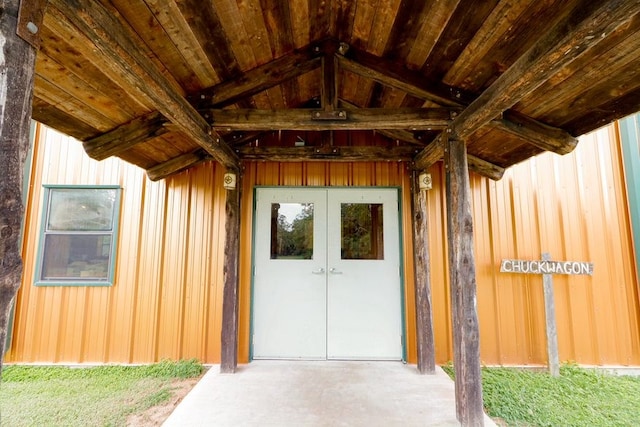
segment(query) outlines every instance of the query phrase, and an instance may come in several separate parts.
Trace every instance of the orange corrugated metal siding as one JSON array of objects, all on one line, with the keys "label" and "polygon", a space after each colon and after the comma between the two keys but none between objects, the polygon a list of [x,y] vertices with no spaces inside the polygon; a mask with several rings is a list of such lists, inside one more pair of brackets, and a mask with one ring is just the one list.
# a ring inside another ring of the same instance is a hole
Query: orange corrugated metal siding
[{"label": "orange corrugated metal siding", "polygon": [[[136,363],[194,357],[208,363],[219,362],[224,234],[224,191],[221,185],[224,170],[211,161],[157,184],[146,180],[143,171],[114,159],[98,162],[89,160],[78,143],[49,130],[40,133],[48,142],[36,144],[24,243],[25,271],[23,285],[18,296],[14,337],[7,361],[36,362],[109,362]],[[538,259],[543,251],[551,252],[553,259],[595,262],[594,277],[554,275],[560,358],[587,364],[640,365],[640,308],[618,140],[613,126],[583,138],[575,152],[567,156],[543,155],[510,169],[498,183],[471,174],[482,360],[488,364],[546,364],[546,343],[541,276],[498,273],[500,261],[505,258]],[[33,287],[33,281],[42,207],[42,184],[119,184],[123,187],[115,285],[111,287]],[[253,192],[254,185],[311,186],[394,186],[402,189],[405,278],[405,308],[409,362],[415,362],[415,337],[412,247],[409,182],[406,163],[281,163],[247,162],[243,182],[240,275],[240,362],[248,361],[249,350]],[[440,364],[452,359],[447,265],[445,179],[441,164],[431,168],[434,187],[428,194],[432,291],[437,360]]]}]

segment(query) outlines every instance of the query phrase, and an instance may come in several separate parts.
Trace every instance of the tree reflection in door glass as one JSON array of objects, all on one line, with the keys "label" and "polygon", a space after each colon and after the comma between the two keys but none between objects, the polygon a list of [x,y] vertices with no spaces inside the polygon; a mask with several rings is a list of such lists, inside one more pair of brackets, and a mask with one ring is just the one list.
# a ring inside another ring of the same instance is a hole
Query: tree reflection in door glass
[{"label": "tree reflection in door glass", "polygon": [[341,205],[341,255],[342,259],[367,259],[380,260],[384,259],[383,228],[383,204],[365,204],[347,203]]},{"label": "tree reflection in door glass", "polygon": [[273,203],[271,206],[271,259],[313,259],[313,203]]}]

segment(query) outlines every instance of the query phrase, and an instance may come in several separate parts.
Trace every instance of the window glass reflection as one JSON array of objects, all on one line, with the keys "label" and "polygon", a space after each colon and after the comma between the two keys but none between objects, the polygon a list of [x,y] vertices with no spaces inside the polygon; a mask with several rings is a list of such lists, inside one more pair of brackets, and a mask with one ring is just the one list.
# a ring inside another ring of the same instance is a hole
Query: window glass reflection
[{"label": "window glass reflection", "polygon": [[346,203],[341,205],[341,259],[380,260],[384,259],[383,226],[383,204],[366,204]]},{"label": "window glass reflection", "polygon": [[271,259],[313,259],[313,203],[273,203],[271,206]]}]

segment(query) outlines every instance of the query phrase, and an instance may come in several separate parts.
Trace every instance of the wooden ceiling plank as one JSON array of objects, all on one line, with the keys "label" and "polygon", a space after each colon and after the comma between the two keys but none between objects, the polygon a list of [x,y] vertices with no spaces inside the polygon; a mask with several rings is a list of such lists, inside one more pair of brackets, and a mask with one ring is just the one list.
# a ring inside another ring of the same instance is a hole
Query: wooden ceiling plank
[{"label": "wooden ceiling plank", "polygon": [[489,15],[480,28],[469,42],[450,68],[444,76],[443,81],[459,86],[464,77],[466,77],[468,70],[488,53],[494,45],[509,29],[513,27],[514,22],[527,10],[530,5],[528,1],[522,1],[514,2],[511,0],[501,0]]},{"label": "wooden ceiling plank", "polygon": [[288,80],[312,71],[321,66],[322,51],[318,45],[309,45],[302,49],[291,53],[244,73],[239,77],[221,83],[188,96],[189,100],[199,109],[205,109],[213,106],[222,107],[235,103],[244,98],[249,97],[275,86],[279,85]]},{"label": "wooden ceiling plank", "polygon": [[78,78],[63,65],[44,53],[40,52],[37,57],[35,68],[36,74],[65,93],[70,97],[86,104],[88,109],[94,110],[106,118],[114,123],[120,123],[128,121],[135,116],[121,109],[119,104],[112,98],[103,94],[94,87],[88,84],[83,80]]},{"label": "wooden ceiling plank", "polygon": [[174,0],[167,1],[163,0],[144,0],[153,14],[155,18],[160,24],[169,38],[184,58],[185,63],[189,65],[202,83],[203,87],[208,87],[218,83],[221,79],[217,74],[213,66],[209,61],[207,56],[194,33]]},{"label": "wooden ceiling plank", "polygon": [[420,3],[413,0],[387,0],[382,2],[377,2],[375,15],[373,20],[371,33],[367,43],[367,50],[377,56],[382,56],[385,52],[388,40],[392,31],[397,13],[400,7],[401,3],[409,4],[414,3]]},{"label": "wooden ceiling plank", "polygon": [[[253,6],[244,1],[238,2],[235,0],[215,0],[213,3],[220,25],[224,32],[228,41],[229,47],[235,56],[238,65],[241,70],[246,70],[254,68],[261,64],[268,62],[272,59],[268,46],[268,36],[263,24],[260,20],[251,21],[252,25],[248,25],[248,20],[249,16],[244,15],[252,13],[249,8]],[[260,39],[265,36],[264,40]]]},{"label": "wooden ceiling plank", "polygon": [[[604,53],[595,60],[587,61],[575,60],[571,72],[563,69],[563,74],[568,73],[566,80],[542,86],[530,95],[537,93],[551,99],[535,109],[543,117],[549,116],[549,120],[554,120],[556,125],[564,127],[565,123],[590,113],[602,99],[609,99],[613,93],[620,97],[630,89],[633,84],[640,81],[639,71],[637,61],[632,60],[640,49],[640,32],[625,40],[620,44],[615,46],[607,45]],[[529,96],[519,104],[525,107],[532,106],[536,98]],[[557,96],[549,97],[548,93],[557,93]],[[605,74],[609,77],[606,80],[600,77]],[[640,25],[640,14],[636,22]]]},{"label": "wooden ceiling plank", "polygon": [[464,110],[462,114],[455,118],[452,127],[455,136],[464,139],[474,131],[492,120],[542,84],[561,69],[602,40],[602,35],[610,34],[640,11],[640,0],[611,0],[596,8],[592,7],[586,17],[582,8],[568,20],[555,27],[543,36],[484,92]]},{"label": "wooden ceiling plank", "polygon": [[179,130],[210,153],[214,158],[225,166],[234,169],[239,166],[236,155],[208,125],[205,121],[166,77],[158,70],[150,59],[143,54],[144,50],[136,45],[134,36],[131,29],[123,25],[117,18],[113,12],[98,2],[87,0],[78,0],[72,3],[61,0],[51,0],[49,5],[55,7],[74,25],[92,41],[97,52],[105,58],[105,72],[116,80],[126,82],[128,86],[138,88],[155,104],[156,109],[175,124]]},{"label": "wooden ceiling plank", "polygon": [[[485,0],[481,1],[468,0],[457,3],[444,28],[440,31],[438,40],[421,67],[421,71],[424,76],[434,81],[440,81],[464,49],[466,45],[473,37],[497,4],[499,0]],[[426,31],[432,31],[431,27]]]},{"label": "wooden ceiling plank", "polygon": [[292,33],[292,39],[294,48],[300,48],[309,44],[311,41],[309,33],[310,24],[309,17],[309,2],[306,0],[295,0],[290,2],[290,14]]},{"label": "wooden ceiling plank", "polygon": [[461,0],[441,0],[431,2],[429,13],[422,17],[422,26],[416,37],[415,41],[406,57],[406,64],[411,69],[417,69],[421,68],[431,53],[448,24],[460,1]]},{"label": "wooden ceiling plank", "polygon": [[408,54],[421,28],[422,23],[431,12],[432,5],[429,1],[420,2],[413,0],[402,0],[395,14],[393,24],[387,38],[382,56],[391,59],[400,59],[404,60]]},{"label": "wooden ceiling plank", "polygon": [[50,16],[48,13],[45,17],[45,25],[40,33],[43,41],[37,57],[37,62],[46,57],[50,58],[65,70],[59,70],[67,76],[69,85],[81,84],[87,88],[84,97],[108,98],[110,102],[110,108],[114,105],[130,118],[144,114],[150,110],[135,99],[121,87],[116,84],[106,77],[98,67],[92,63],[70,43],[72,39],[56,33],[50,27]]},{"label": "wooden ceiling plank", "polygon": [[351,40],[354,26],[357,6],[357,2],[352,0],[336,0],[335,15],[335,28],[332,34],[338,41],[346,41]]},{"label": "wooden ceiling plank", "polygon": [[34,76],[34,95],[59,109],[61,111],[76,118],[76,120],[80,121],[100,131],[106,131],[111,128],[117,126],[117,122],[109,118],[82,101],[75,98],[64,90],[53,83],[49,82],[39,75]]},{"label": "wooden ceiling plank", "polygon": [[267,30],[267,34],[270,41],[271,54],[275,58],[279,57],[289,52],[293,49],[293,32],[291,24],[291,14],[289,2],[283,2],[275,0],[260,0],[263,17]]},{"label": "wooden ceiling plank", "polygon": [[187,60],[167,33],[158,18],[144,1],[118,0],[110,0],[130,25],[136,31],[157,57],[161,63],[166,64],[172,75],[187,92],[195,91],[207,86],[207,82],[211,80],[211,69],[205,71],[206,78],[202,82],[201,75],[194,69],[202,64],[192,64]]},{"label": "wooden ceiling plank", "polygon": [[640,85],[633,90],[621,96],[598,105],[594,105],[592,109],[588,111],[583,115],[572,120],[564,125],[567,128],[580,135],[590,132],[616,120],[623,118],[634,112],[640,111]]},{"label": "wooden ceiling plank", "polygon": [[230,47],[228,39],[218,15],[211,1],[191,0],[178,0],[176,3],[181,14],[188,24],[190,29],[209,62],[213,67],[219,78],[224,81],[235,76],[242,71],[233,52]]},{"label": "wooden ceiling plank", "polygon": [[108,132],[83,142],[83,146],[87,154],[92,158],[98,160],[102,160],[126,150],[137,144],[142,143],[162,135],[169,131],[167,124],[167,120],[159,112],[153,112],[135,119]]},{"label": "wooden ceiling plank", "polygon": [[[604,42],[593,48],[593,54],[597,54],[598,60],[594,61],[592,57],[586,58],[578,58],[565,68],[559,76],[555,76],[520,101],[517,106],[538,117],[544,117],[551,111],[557,125],[561,125],[565,121],[563,116],[581,115],[574,109],[581,107],[585,112],[592,108],[594,102],[598,102],[602,97],[609,98],[609,93],[618,93],[617,85],[623,85],[631,81],[639,81],[633,75],[621,76],[626,71],[632,74],[638,71],[636,54],[640,48],[640,13],[633,21],[630,28],[625,27],[624,31],[620,31],[610,37]],[[547,102],[539,103],[535,101],[541,97],[550,98]],[[609,75],[609,79],[602,79],[602,75]],[[576,100],[576,94],[581,95]],[[547,95],[554,92],[552,97]],[[596,93],[590,97],[589,93]]]},{"label": "wooden ceiling plank", "polygon": [[329,37],[330,33],[331,17],[331,8],[330,3],[326,0],[308,0],[308,6],[310,27],[309,28],[309,37],[310,41],[323,39]]},{"label": "wooden ceiling plank", "polygon": [[166,178],[171,175],[180,172],[201,162],[208,159],[207,153],[200,150],[191,153],[187,153],[152,167],[146,170],[147,175],[151,181],[156,181]]},{"label": "wooden ceiling plank", "polygon": [[34,94],[32,109],[32,119],[39,122],[44,123],[53,128],[68,135],[81,140],[91,137],[101,132],[99,130],[79,120],[74,116],[65,112],[43,100]]},{"label": "wooden ceiling plank", "polygon": [[[451,114],[456,110],[440,108],[439,109],[342,109],[331,112],[333,119],[327,119],[319,110],[303,109],[273,110],[258,110],[252,109],[238,110],[207,110],[214,128],[229,130],[306,130],[311,131],[334,130],[398,129],[424,130],[443,129],[447,127],[451,120]],[[346,117],[342,118],[341,113],[345,113]]]}]

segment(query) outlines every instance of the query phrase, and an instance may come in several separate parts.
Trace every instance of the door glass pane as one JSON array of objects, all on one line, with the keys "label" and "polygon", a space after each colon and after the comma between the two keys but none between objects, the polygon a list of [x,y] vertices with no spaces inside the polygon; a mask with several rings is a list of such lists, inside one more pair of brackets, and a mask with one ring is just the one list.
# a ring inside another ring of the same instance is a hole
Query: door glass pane
[{"label": "door glass pane", "polygon": [[343,203],[341,206],[341,259],[367,259],[380,260],[384,259],[383,228],[383,204],[354,203]]},{"label": "door glass pane", "polygon": [[271,206],[271,237],[270,241],[271,249],[271,259],[313,259],[313,203],[273,203]]}]

